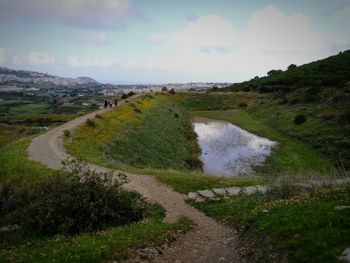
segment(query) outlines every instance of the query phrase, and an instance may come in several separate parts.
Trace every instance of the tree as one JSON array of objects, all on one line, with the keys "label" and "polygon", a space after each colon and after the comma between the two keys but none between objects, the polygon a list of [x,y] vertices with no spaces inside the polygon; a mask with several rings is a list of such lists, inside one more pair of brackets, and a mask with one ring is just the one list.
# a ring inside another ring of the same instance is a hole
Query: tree
[{"label": "tree", "polygon": [[292,64],[290,65],[289,65],[287,69],[290,70],[297,68],[297,65],[293,64]]},{"label": "tree", "polygon": [[267,72],[268,77],[269,76],[272,76],[278,74],[282,72],[282,70],[271,70]]},{"label": "tree", "polygon": [[168,91],[167,87],[162,87],[162,91]]}]

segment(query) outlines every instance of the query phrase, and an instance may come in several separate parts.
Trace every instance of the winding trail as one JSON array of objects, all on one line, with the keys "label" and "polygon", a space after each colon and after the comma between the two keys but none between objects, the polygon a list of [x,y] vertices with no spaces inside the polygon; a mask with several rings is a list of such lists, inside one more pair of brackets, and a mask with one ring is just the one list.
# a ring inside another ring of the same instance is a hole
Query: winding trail
[{"label": "winding trail", "polygon": [[[193,221],[196,225],[192,230],[180,236],[174,242],[162,247],[162,253],[155,254],[150,260],[153,262],[168,262],[187,263],[205,262],[209,263],[218,262],[245,262],[241,256],[238,238],[233,229],[227,227],[206,216],[189,205],[184,201],[185,197],[167,186],[159,182],[152,176],[126,173],[129,183],[124,186],[128,189],[136,191],[143,195],[147,200],[161,204],[167,210],[165,221],[170,223],[175,222],[182,217],[186,217]],[[116,108],[106,108],[108,109],[99,110],[77,118],[62,125],[54,128],[45,133],[34,138],[27,150],[29,159],[39,162],[53,169],[62,169],[61,161],[69,157],[63,145],[63,131],[75,129],[89,118],[93,119],[96,114],[103,114]],[[88,166],[98,172],[109,172],[118,173],[119,171],[106,168],[89,163]],[[122,101],[118,103],[117,109],[126,103]],[[135,96],[128,100],[134,100],[139,96]],[[135,259],[129,259],[132,260],[139,261]]]}]

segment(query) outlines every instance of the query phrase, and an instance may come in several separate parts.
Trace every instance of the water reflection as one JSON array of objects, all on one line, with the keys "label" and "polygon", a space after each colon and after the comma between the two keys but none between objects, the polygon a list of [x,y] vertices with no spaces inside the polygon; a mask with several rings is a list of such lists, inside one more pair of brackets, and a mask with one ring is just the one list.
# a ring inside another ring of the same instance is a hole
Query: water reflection
[{"label": "water reflection", "polygon": [[207,173],[216,175],[231,176],[252,173],[252,167],[263,163],[268,155],[270,155],[272,149],[277,143],[250,133],[230,123],[222,121],[203,119],[202,118],[194,120],[194,130],[198,136],[198,143],[202,150],[201,159],[203,163],[203,170]]}]

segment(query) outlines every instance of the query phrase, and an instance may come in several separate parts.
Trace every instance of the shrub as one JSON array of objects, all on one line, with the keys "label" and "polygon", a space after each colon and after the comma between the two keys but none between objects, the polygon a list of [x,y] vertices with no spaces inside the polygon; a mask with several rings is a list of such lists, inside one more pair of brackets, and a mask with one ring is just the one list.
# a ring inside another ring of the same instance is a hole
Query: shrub
[{"label": "shrub", "polygon": [[94,116],[98,119],[103,119],[103,116],[99,114],[97,114]]},{"label": "shrub", "polygon": [[179,114],[177,113],[174,114],[175,118],[179,118]]},{"label": "shrub", "polygon": [[287,69],[290,70],[298,68],[296,67],[298,66],[294,64],[290,64]]},{"label": "shrub", "polygon": [[129,97],[125,94],[122,94],[121,99],[123,99],[123,100],[128,98]]},{"label": "shrub", "polygon": [[306,120],[306,116],[302,114],[299,114],[295,115],[294,119],[294,123],[298,125],[299,125],[305,122]]},{"label": "shrub", "polygon": [[[137,221],[143,218],[146,205],[137,193],[125,191],[121,186],[125,181],[125,175],[119,175],[117,180],[113,180],[112,174],[104,174],[89,170],[86,165],[74,160],[70,160],[65,162],[66,169],[70,172],[69,176],[59,176],[49,177],[42,181],[35,183],[30,190],[16,195],[17,200],[14,201],[19,204],[19,208],[7,219],[9,223],[18,225],[24,233],[45,235],[50,234],[70,234],[95,231],[108,227],[121,225]],[[6,188],[2,188],[0,196],[6,196],[7,204],[16,207],[11,198],[11,189]],[[6,195],[2,193],[6,191]]]},{"label": "shrub", "polygon": [[141,110],[137,108],[134,108],[134,112],[140,114],[141,112]]},{"label": "shrub", "polygon": [[249,105],[246,104],[248,103],[243,102],[239,103],[239,107],[244,108],[245,108]]},{"label": "shrub", "polygon": [[175,90],[173,89],[172,88],[169,92],[169,94],[175,95],[173,94],[175,94]]},{"label": "shrub", "polygon": [[89,127],[96,127],[96,125],[94,121],[90,119],[88,119],[87,118],[86,123]]},{"label": "shrub", "polygon": [[130,97],[136,94],[132,91],[128,93],[127,96],[128,97]]},{"label": "shrub", "polygon": [[66,129],[63,131],[63,133],[65,138],[69,138],[71,135],[70,131]]}]

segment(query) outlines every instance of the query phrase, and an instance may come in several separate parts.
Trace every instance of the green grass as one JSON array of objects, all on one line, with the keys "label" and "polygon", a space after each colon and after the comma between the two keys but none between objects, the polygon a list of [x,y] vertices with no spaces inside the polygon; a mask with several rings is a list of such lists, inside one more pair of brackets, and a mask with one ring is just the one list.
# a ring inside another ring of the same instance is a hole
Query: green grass
[{"label": "green grass", "polygon": [[[172,100],[170,96],[158,95],[155,100],[154,106],[144,110],[142,106],[143,102],[142,99],[135,103],[130,103],[128,107],[133,111],[138,107],[141,113],[134,113],[132,118],[140,120],[131,122],[110,141],[105,153],[107,157],[114,161],[140,168],[149,167],[164,169],[172,168],[173,169],[187,169],[191,168],[189,163],[192,159],[196,159],[200,150],[197,144],[195,135],[193,135],[189,113]],[[101,121],[108,124],[109,120],[106,118]],[[106,127],[102,124],[104,129]]]},{"label": "green grass", "polygon": [[29,145],[31,141],[32,137],[27,136],[11,142],[1,148],[0,153],[0,183],[6,180],[22,181],[28,183],[32,183],[39,179],[43,177],[51,176],[60,172],[50,169],[36,162],[28,160],[26,150]]},{"label": "green grass", "polygon": [[[172,95],[155,95],[154,98],[147,97],[141,101],[135,102],[131,105],[126,105],[115,111],[104,114],[101,119],[95,118],[96,127],[90,127],[84,123],[76,132],[71,140],[66,140],[65,146],[71,154],[84,160],[113,168],[141,174],[155,175],[160,181],[169,185],[177,191],[185,194],[191,191],[206,189],[216,187],[250,185],[264,181],[255,177],[243,177],[229,178],[214,176],[207,176],[197,171],[191,171],[187,165],[186,160],[193,157],[193,153],[198,151],[192,136],[189,141],[187,137],[189,132],[185,128],[190,118],[190,114],[183,105],[188,102],[183,94]],[[134,107],[141,109],[141,113],[134,113]],[[177,119],[174,114],[179,114]]]},{"label": "green grass", "polygon": [[[161,244],[174,238],[177,231],[180,230],[184,231],[190,228],[191,223],[186,220],[182,220],[175,224],[169,224],[161,222],[164,217],[164,209],[155,205],[154,209],[150,210],[147,217],[144,221],[134,224],[110,229],[95,233],[90,233],[73,236],[38,237],[24,236],[15,232],[3,232],[0,236],[0,262],[100,262],[107,259],[113,259],[118,260],[126,257],[129,249],[141,246],[151,246]],[[60,171],[51,170],[38,163],[27,159],[26,150],[30,143],[32,138],[31,136],[17,135],[12,129],[16,128],[12,126],[10,132],[5,132],[1,129],[1,141],[9,141],[0,148],[0,184],[6,181],[10,182],[15,187],[29,187],[36,182],[46,177],[57,175]]]},{"label": "green grass", "polygon": [[156,246],[164,243],[175,238],[178,230],[185,231],[191,228],[191,223],[187,220],[183,219],[174,224],[161,223],[164,216],[164,210],[155,205],[153,216],[152,215],[142,222],[138,223],[110,229],[94,233],[83,234],[75,236],[59,236],[43,238],[27,238],[14,235],[4,243],[0,243],[1,247],[0,252],[0,262],[99,262],[107,260],[119,260],[127,258],[130,251],[134,248]]},{"label": "green grass", "polygon": [[350,209],[338,210],[333,209],[335,206],[344,205],[350,205],[350,187],[332,190],[326,189],[308,193],[298,194],[287,199],[281,199],[276,196],[264,195],[241,196],[234,199],[219,201],[208,201],[193,204],[196,208],[213,217],[224,222],[229,225],[242,228],[245,237],[254,242],[262,252],[262,257],[258,259],[261,262],[272,262],[269,256],[273,251],[282,254],[288,254],[288,262],[337,262],[337,258],[345,248],[349,246],[350,240],[350,223],[349,219],[350,213]]}]

